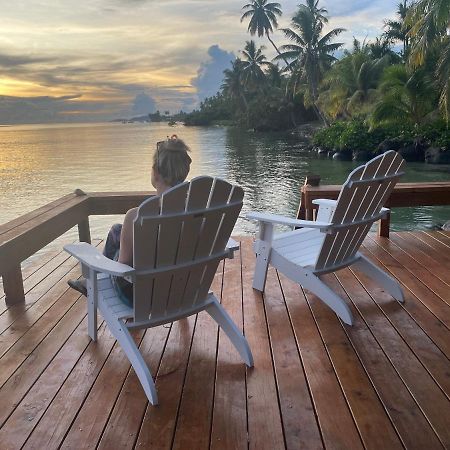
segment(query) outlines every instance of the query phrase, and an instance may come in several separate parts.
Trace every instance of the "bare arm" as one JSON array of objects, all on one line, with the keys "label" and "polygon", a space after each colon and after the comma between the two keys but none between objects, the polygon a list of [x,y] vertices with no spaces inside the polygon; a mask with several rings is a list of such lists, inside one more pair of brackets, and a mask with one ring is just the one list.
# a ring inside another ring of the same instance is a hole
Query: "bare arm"
[{"label": "bare arm", "polygon": [[137,208],[133,208],[126,213],[121,233],[120,242],[119,262],[125,264],[132,266],[133,262],[133,222],[137,215]]}]

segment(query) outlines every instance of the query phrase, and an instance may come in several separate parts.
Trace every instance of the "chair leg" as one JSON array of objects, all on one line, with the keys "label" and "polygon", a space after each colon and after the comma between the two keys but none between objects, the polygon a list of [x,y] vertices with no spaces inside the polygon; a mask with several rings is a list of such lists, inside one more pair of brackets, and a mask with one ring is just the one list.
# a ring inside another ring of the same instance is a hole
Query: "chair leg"
[{"label": "chair leg", "polygon": [[351,325],[353,324],[353,317],[350,309],[343,299],[339,296],[331,289],[321,280],[317,276],[313,275],[307,281],[301,283],[304,287],[312,292],[316,295],[334,311],[346,324]]},{"label": "chair leg", "polygon": [[298,283],[316,295],[336,313],[346,324],[351,325],[353,324],[353,317],[349,307],[344,300],[340,297],[321,280],[315,275],[312,272],[294,265],[286,265],[281,269],[277,264],[276,268],[289,278]]},{"label": "chair leg", "polygon": [[256,261],[254,274],[253,281],[253,288],[261,292],[263,292],[265,288],[271,248],[270,244],[264,241],[258,241],[256,244]]},{"label": "chair leg", "polygon": [[91,338],[94,342],[97,341],[97,300],[98,296],[97,275],[93,270],[89,271],[89,276],[86,280],[87,286],[87,293],[88,321],[88,333]]},{"label": "chair leg", "polygon": [[373,279],[381,285],[393,298],[402,303],[404,302],[404,298],[402,290],[397,280],[392,277],[382,270],[371,261],[367,258],[364,255],[360,254],[360,260],[354,264],[355,267]]},{"label": "chair leg", "polygon": [[145,362],[128,329],[124,323],[113,317],[107,308],[100,308],[103,316],[112,334],[116,338],[130,362],[141,384],[148,399],[152,405],[158,405],[158,398],[154,382],[150,372]]},{"label": "chair leg", "polygon": [[217,300],[215,300],[205,308],[208,313],[219,325],[228,337],[237,350],[248,367],[253,367],[254,364],[251,350],[246,339],[235,324],[223,307],[219,304]]}]

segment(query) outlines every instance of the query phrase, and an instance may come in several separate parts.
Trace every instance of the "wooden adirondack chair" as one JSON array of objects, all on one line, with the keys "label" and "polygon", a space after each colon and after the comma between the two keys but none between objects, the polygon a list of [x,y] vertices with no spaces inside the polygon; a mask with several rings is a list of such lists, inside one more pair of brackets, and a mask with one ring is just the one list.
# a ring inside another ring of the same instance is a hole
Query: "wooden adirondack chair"
[{"label": "wooden adirondack chair", "polygon": [[[351,312],[346,303],[321,280],[319,276],[353,265],[377,281],[398,301],[403,302],[403,296],[399,283],[374,264],[358,251],[372,224],[384,216],[389,210],[383,207],[397,181],[404,174],[400,170],[405,162],[396,151],[388,151],[352,171],[344,184],[337,200],[318,199],[313,202],[319,206],[317,221],[298,220],[275,215],[259,213],[248,213],[247,218],[259,220],[259,238],[254,242],[257,258],[254,276],[253,288],[263,292],[269,264],[322,299],[346,323],[351,325],[353,321]],[[281,224],[301,228],[273,236],[273,224]]]},{"label": "wooden adirondack chair", "polygon": [[[149,328],[178,320],[205,310],[220,325],[249,367],[253,366],[252,353],[245,338],[209,289],[221,259],[232,257],[238,245],[229,238],[242,206],[244,191],[222,180],[209,177],[199,177],[168,190],[160,197],[152,197],[140,205],[134,225],[134,263],[132,267],[108,259],[87,243],[81,243],[64,246],[65,250],[81,262],[83,274],[87,278],[88,296],[88,333],[95,342],[97,335],[97,307],[101,313],[111,332],[123,348],[139,379],[150,402],[154,405],[158,403],[154,380],[128,330],[138,328]],[[110,275],[125,277],[133,282],[134,306],[129,308],[118,298],[112,284]]]}]

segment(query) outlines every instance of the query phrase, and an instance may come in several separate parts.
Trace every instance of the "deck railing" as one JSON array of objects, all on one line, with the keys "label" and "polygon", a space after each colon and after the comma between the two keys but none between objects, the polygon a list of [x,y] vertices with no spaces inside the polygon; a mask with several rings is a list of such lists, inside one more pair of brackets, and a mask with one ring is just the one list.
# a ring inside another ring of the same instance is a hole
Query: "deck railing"
[{"label": "deck railing", "polygon": [[[410,183],[398,183],[395,187],[388,200],[384,206],[388,208],[400,207],[433,206],[450,205],[450,181],[448,182]],[[337,199],[342,186],[340,185],[324,185],[314,186],[306,184],[301,187],[301,199],[298,211],[297,218],[307,220],[313,220],[318,206],[313,204],[313,200],[321,198],[328,199]],[[390,213],[385,218],[379,221],[378,235],[382,237],[389,237],[390,221]]]},{"label": "deck railing", "polygon": [[[75,193],[67,195],[38,209],[0,226],[0,273],[2,277],[6,304],[11,305],[25,301],[21,264],[26,259],[56,239],[75,226],[78,226],[79,240],[90,243],[90,236],[89,215],[104,215],[123,214],[131,208],[136,207],[155,192],[104,192],[86,193],[77,189]],[[450,205],[450,182],[438,182],[436,183],[401,183],[397,185],[387,203],[387,207],[437,205]],[[313,219],[316,206],[312,204],[312,200],[319,198],[336,198],[342,186],[314,186],[304,185],[302,189],[298,218]],[[389,236],[389,218],[380,225],[380,236]]]},{"label": "deck railing", "polygon": [[3,287],[5,295],[5,300],[8,305],[19,303],[25,300],[21,267],[22,262],[75,226],[78,226],[79,240],[85,242],[91,242],[89,220],[89,215],[101,215],[124,214],[131,208],[136,207],[146,199],[155,194],[155,192],[104,192],[86,193],[76,189],[75,193],[67,195],[42,207],[0,226],[0,274],[3,279]]}]

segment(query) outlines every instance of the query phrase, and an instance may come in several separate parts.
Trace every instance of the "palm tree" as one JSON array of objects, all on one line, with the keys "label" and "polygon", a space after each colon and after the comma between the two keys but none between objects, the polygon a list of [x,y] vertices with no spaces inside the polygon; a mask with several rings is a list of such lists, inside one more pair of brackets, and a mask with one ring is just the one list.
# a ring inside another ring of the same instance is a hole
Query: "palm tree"
[{"label": "palm tree", "polygon": [[440,107],[448,123],[450,114],[450,38],[446,35],[450,26],[450,0],[419,0],[412,6],[408,15],[407,20],[411,27],[410,34],[413,40],[413,44],[410,59],[410,63],[416,67],[425,64],[427,55],[433,50],[439,52],[440,56],[437,65],[435,73],[438,83],[440,92],[439,101]]},{"label": "palm tree", "polygon": [[246,44],[242,52],[241,68],[242,74],[241,79],[244,85],[248,90],[253,91],[263,84],[265,80],[265,74],[262,67],[267,67],[271,65],[271,63],[267,61],[266,56],[262,53],[263,47],[257,49],[254,40],[246,41]]},{"label": "palm tree", "polygon": [[396,52],[391,49],[391,43],[387,38],[383,37],[376,37],[374,42],[369,43],[368,45],[370,49],[370,55],[374,58],[381,58],[387,56],[391,62],[395,64],[400,63],[402,59]]},{"label": "palm tree", "polygon": [[352,52],[346,51],[345,56],[332,67],[324,77],[323,86],[327,88],[320,96],[320,103],[326,107],[330,115],[335,118],[340,115],[351,116],[354,111],[361,113],[371,105],[376,97],[377,93],[376,89],[384,69],[389,64],[389,56],[385,56],[380,58],[373,58],[371,44],[361,43],[355,39]]},{"label": "palm tree", "polygon": [[375,124],[384,122],[403,123],[407,122],[417,125],[423,122],[424,118],[433,111],[436,97],[434,84],[430,79],[425,69],[421,68],[414,71],[404,65],[395,65],[385,69],[380,89],[383,95],[379,102],[375,107],[372,116],[372,120]]},{"label": "palm tree", "polygon": [[410,61],[415,66],[422,65],[425,61],[425,56],[432,46],[439,40],[445,39],[446,30],[450,25],[450,0],[420,0],[411,7],[407,17],[407,22],[411,27],[410,34],[414,40]]},{"label": "palm tree", "polygon": [[413,44],[409,62],[414,66],[420,66],[424,64],[427,56],[433,48],[438,50],[440,55],[436,70],[436,77],[438,80],[440,91],[439,103],[448,123],[450,112],[450,40],[449,36],[450,22],[450,0],[419,0],[412,6],[408,15],[407,20],[411,26],[410,34],[413,40]]},{"label": "palm tree", "polygon": [[309,100],[318,117],[327,125],[326,117],[319,108],[317,104],[319,83],[324,73],[336,59],[332,54],[344,44],[331,41],[345,29],[337,28],[322,36],[323,26],[328,20],[326,10],[318,6],[319,0],[306,0],[306,5],[299,5],[298,10],[291,22],[292,29],[288,28],[282,30],[287,38],[292,41],[292,44],[283,45],[281,57],[291,61],[288,66],[293,72],[293,90],[294,96],[299,84],[305,83],[308,90]]},{"label": "palm tree", "polygon": [[232,68],[224,70],[224,79],[221,86],[222,92],[224,96],[239,103],[242,101],[246,110],[248,111],[248,102],[245,95],[244,88],[242,80],[242,61],[237,57],[236,60],[232,62]]},{"label": "palm tree", "polygon": [[[269,35],[278,27],[277,15],[279,18],[282,15],[281,4],[277,3],[267,3],[267,0],[254,0],[245,5],[241,8],[248,11],[245,11],[241,18],[241,22],[250,17],[248,28],[248,32],[253,36],[257,33],[259,37],[266,36],[278,54],[281,55],[279,50]],[[289,63],[285,60],[286,66]]]},{"label": "palm tree", "polygon": [[278,65],[276,64],[270,64],[267,68],[266,73],[266,77],[271,87],[280,88],[283,82],[283,77],[280,69]]},{"label": "palm tree", "polygon": [[408,53],[410,41],[409,31],[410,33],[410,27],[406,20],[408,13],[410,7],[407,0],[403,0],[403,3],[399,3],[397,8],[397,12],[398,20],[389,20],[385,21],[385,31],[383,34],[383,36],[387,41],[392,43],[398,41],[402,43],[403,47],[402,56],[405,61],[408,57]]}]

